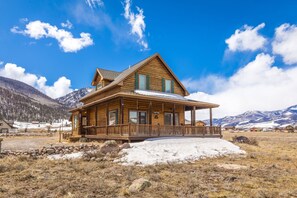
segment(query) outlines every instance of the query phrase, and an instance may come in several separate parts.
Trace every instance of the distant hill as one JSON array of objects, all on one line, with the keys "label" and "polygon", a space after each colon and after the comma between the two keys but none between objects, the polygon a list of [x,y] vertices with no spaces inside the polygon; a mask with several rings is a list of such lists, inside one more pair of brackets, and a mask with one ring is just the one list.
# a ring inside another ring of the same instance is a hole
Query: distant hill
[{"label": "distant hill", "polygon": [[39,121],[45,121],[49,122],[58,119],[66,119],[69,117],[68,108],[67,108],[55,100],[47,96],[39,91],[33,87],[19,81],[3,77],[0,76],[0,117],[7,120],[30,121],[36,120]]},{"label": "distant hill", "polygon": [[76,90],[66,95],[56,99],[58,102],[70,108],[74,108],[78,106],[83,105],[79,102],[80,98],[81,98],[85,96],[85,95],[89,93],[94,89],[90,88],[81,88],[83,89]]},{"label": "distant hill", "polygon": [[[256,127],[269,128],[280,127],[288,125],[296,125],[297,123],[297,105],[295,105],[282,110],[270,111],[249,111],[239,115],[235,116],[229,116],[222,118],[218,119],[214,119],[213,122],[214,125],[229,126],[235,126],[238,128],[247,128]],[[207,123],[210,121],[206,121]]]}]

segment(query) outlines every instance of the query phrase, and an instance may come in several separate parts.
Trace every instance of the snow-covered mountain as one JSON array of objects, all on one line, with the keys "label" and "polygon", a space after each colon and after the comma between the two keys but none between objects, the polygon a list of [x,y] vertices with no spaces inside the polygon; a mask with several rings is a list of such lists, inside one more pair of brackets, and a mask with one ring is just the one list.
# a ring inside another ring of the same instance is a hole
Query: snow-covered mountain
[{"label": "snow-covered mountain", "polygon": [[235,116],[229,116],[222,118],[213,120],[214,125],[229,126],[235,126],[238,128],[249,128],[254,127],[269,128],[280,127],[288,125],[296,125],[297,123],[297,105],[295,105],[283,110],[269,111],[249,111],[239,115]]},{"label": "snow-covered mountain", "polygon": [[81,102],[80,104],[79,99],[83,97],[87,94],[91,92],[94,89],[90,88],[81,88],[83,89],[76,90],[66,95],[56,99],[58,102],[70,108],[74,108],[81,105]]},{"label": "snow-covered mountain", "polygon": [[22,82],[0,76],[0,117],[5,119],[15,121],[15,120],[22,121],[30,122],[34,120],[39,121],[50,122],[54,120],[61,119],[68,119],[69,117],[68,109],[59,103],[55,100],[47,96],[36,89]]}]

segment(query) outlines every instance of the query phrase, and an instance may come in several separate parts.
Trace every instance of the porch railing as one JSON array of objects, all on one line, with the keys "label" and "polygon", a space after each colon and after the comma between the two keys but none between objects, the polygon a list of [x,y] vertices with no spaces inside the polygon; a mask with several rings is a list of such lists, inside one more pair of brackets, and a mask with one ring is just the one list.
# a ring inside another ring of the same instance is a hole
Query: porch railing
[{"label": "porch railing", "polygon": [[207,126],[170,126],[162,125],[164,126],[159,125],[137,124],[118,124],[120,125],[100,126],[90,126],[84,127],[84,135],[113,136],[138,137],[151,137],[174,136],[221,136],[221,126],[211,126],[213,127]]}]

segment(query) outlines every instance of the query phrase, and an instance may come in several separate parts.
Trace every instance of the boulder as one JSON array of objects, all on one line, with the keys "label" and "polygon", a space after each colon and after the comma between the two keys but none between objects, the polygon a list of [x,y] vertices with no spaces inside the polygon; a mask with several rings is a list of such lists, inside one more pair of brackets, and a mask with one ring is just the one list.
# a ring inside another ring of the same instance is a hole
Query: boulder
[{"label": "boulder", "polygon": [[104,143],[100,148],[100,152],[104,154],[115,152],[118,152],[120,149],[116,141],[112,140],[111,140],[104,142]]},{"label": "boulder", "polygon": [[119,150],[131,148],[130,144],[129,143],[126,143],[122,144],[119,148],[121,149]]},{"label": "boulder", "polygon": [[50,155],[55,153],[55,149],[51,148],[47,148],[49,149],[46,149],[46,154]]},{"label": "boulder", "polygon": [[151,184],[149,180],[143,178],[139,178],[141,179],[134,180],[131,185],[130,184],[128,191],[129,189],[129,193],[132,193],[139,192],[145,189],[146,188],[151,186]]},{"label": "boulder", "polygon": [[233,139],[234,142],[245,143],[249,143],[250,142],[249,138],[248,138],[244,136],[237,136],[233,137]]}]

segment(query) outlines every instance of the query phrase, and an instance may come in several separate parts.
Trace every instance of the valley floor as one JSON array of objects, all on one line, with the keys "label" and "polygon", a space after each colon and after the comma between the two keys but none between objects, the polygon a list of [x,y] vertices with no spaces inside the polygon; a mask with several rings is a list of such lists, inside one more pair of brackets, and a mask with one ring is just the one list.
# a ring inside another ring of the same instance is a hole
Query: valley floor
[{"label": "valley floor", "polygon": [[[242,133],[230,133],[224,132],[224,139],[231,140],[233,136],[243,135],[249,137],[254,137],[258,142],[259,146],[243,144],[236,144],[248,153],[246,157],[239,157],[233,156],[201,160],[194,163],[153,165],[143,167],[139,166],[124,166],[108,161],[83,161],[82,159],[76,160],[56,160],[40,159],[36,160],[25,157],[6,157],[0,160],[0,197],[171,197],[291,197],[297,197],[297,133],[293,134],[285,133],[270,133],[260,132],[252,133],[248,132]],[[129,194],[127,189],[135,179],[144,178],[149,180],[152,185],[141,192],[137,193]]]}]

